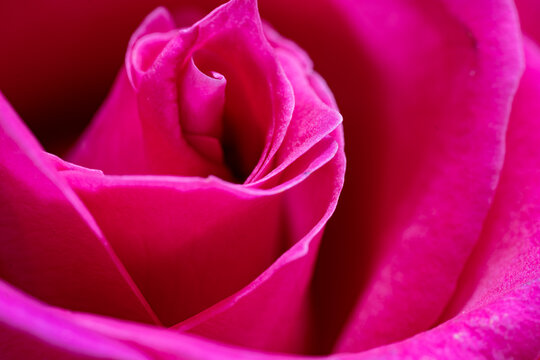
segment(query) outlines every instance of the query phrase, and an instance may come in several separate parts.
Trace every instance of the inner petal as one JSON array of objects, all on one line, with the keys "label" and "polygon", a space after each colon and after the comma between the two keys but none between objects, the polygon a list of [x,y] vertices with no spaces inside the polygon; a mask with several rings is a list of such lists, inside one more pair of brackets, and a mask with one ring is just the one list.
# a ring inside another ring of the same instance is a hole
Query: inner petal
[{"label": "inner petal", "polygon": [[222,136],[223,128],[223,124],[222,120],[225,101],[225,94],[226,80],[224,76],[218,73],[214,72],[208,75],[202,72],[195,64],[192,58],[186,65],[179,78],[179,86],[178,96],[180,124],[184,136],[189,144],[194,148],[202,155],[218,163],[223,162],[223,152],[220,141]]}]

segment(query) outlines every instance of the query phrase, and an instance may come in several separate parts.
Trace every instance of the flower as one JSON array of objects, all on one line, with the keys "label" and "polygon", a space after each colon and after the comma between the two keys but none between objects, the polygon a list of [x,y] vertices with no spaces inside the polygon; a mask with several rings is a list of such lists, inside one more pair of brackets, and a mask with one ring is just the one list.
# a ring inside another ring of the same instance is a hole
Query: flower
[{"label": "flower", "polygon": [[[132,37],[125,62],[111,93],[86,133],[64,159],[46,155],[4,99],[1,103],[0,178],[1,277],[0,296],[1,352],[4,358],[104,358],[285,359],[310,354],[332,354],[328,358],[537,358],[540,352],[540,246],[537,235],[539,154],[536,148],[540,63],[536,18],[540,7],[532,1],[518,0],[519,17],[512,0],[413,2],[409,1],[297,0],[261,1],[262,23],[252,1],[233,0],[186,28],[216,5],[210,1],[169,5],[172,17],[163,9],[153,12]],[[24,23],[16,5],[6,6],[3,24],[11,55],[2,58],[0,86],[51,150],[67,147],[37,119],[37,104],[63,101],[56,114],[85,113],[84,105],[71,106],[66,100],[102,86],[90,86],[71,95],[64,90],[73,84],[104,84],[115,54],[135,19],[156,5],[144,2],[129,6],[120,2],[90,9],[67,2],[45,28],[38,10]],[[271,127],[296,114],[303,120],[322,113],[329,122],[304,122],[298,127],[328,125],[305,133],[312,140],[282,147],[294,126]],[[304,48],[332,90],[343,118],[347,160],[346,183],[335,214],[330,218],[341,187],[343,161],[338,112],[331,95],[302,50],[279,35],[272,27]],[[35,26],[49,36],[64,23],[71,29],[44,53],[39,37],[20,40]],[[43,56],[43,62],[29,66],[21,54]],[[183,248],[173,239],[176,234],[195,240]],[[112,49],[98,53],[88,43]],[[52,73],[58,81],[45,81]]]}]

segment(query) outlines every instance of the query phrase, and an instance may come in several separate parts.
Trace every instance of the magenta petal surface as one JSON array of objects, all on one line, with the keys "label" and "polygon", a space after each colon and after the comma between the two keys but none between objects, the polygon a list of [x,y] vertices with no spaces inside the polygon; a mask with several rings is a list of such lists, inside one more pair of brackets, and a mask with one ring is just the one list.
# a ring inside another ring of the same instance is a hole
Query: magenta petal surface
[{"label": "magenta petal surface", "polygon": [[514,101],[507,137],[507,149],[504,166],[493,205],[487,219],[480,239],[462,274],[455,293],[441,320],[449,318],[460,312],[466,311],[480,307],[497,299],[516,288],[525,286],[540,279],[540,234],[537,229],[537,222],[540,215],[540,189],[538,185],[540,178],[540,152],[537,145],[540,138],[540,107],[537,102],[540,97],[540,49],[531,40],[526,39],[525,46],[526,62],[527,66]]},{"label": "magenta petal surface", "polygon": [[53,163],[18,117],[2,95],[0,95],[0,196],[0,227],[2,231],[0,238],[0,259],[2,279],[52,304],[70,309],[94,312],[122,318],[130,318],[152,323],[156,319],[124,268],[112,251],[109,244],[85,207],[64,180],[57,174]]},{"label": "magenta petal surface", "polygon": [[[362,210],[365,193],[358,189],[345,191],[343,206],[326,234],[330,240],[341,237],[340,245],[357,251],[344,254],[336,247],[333,261],[328,259],[325,271],[342,268],[340,263],[351,261],[350,276],[363,282],[357,294],[358,299],[336,346],[335,351],[359,351],[403,339],[428,328],[438,319],[455,288],[460,273],[477,240],[494,194],[503,160],[505,134],[511,103],[522,69],[519,28],[515,11],[509,1],[484,1],[471,3],[463,1],[444,1],[425,4],[390,1],[362,3],[341,1],[342,11],[375,67],[379,85],[376,101],[383,106],[375,116],[383,124],[372,152],[377,157],[379,182],[369,195],[373,201],[373,209]],[[353,164],[348,173],[349,183],[362,182],[362,169]],[[356,219],[363,210],[373,220],[368,223]],[[351,154],[361,143],[349,141]],[[349,123],[348,131],[355,132],[356,123]]]},{"label": "magenta petal surface", "polygon": [[[266,359],[311,359],[307,357],[272,355],[262,352],[255,352],[157,328],[84,314],[55,309],[34,300],[5,284],[0,282],[0,303],[5,312],[0,312],[0,329],[1,339],[10,341],[0,341],[0,350],[5,359],[18,359],[21,355],[30,358],[38,356],[43,359],[88,359],[103,358],[136,359]],[[360,353],[328,356],[327,359],[411,359],[428,356],[443,359],[468,358],[472,359],[503,358],[535,359],[539,351],[536,340],[540,325],[538,321],[538,295],[540,288],[538,282],[533,282],[516,289],[486,307],[463,314],[429,331],[417,335],[407,340]],[[56,336],[61,330],[63,337]]]},{"label": "magenta petal surface", "polygon": [[481,236],[466,264],[454,293],[441,318],[437,327],[401,342],[368,351],[363,354],[349,357],[356,359],[379,357],[400,359],[409,357],[432,356],[439,359],[453,359],[457,358],[478,359],[492,358],[537,359],[540,355],[540,343],[537,338],[540,333],[540,245],[537,223],[540,210],[539,206],[540,154],[538,150],[540,109],[538,102],[540,95],[540,49],[529,39],[524,39],[526,67],[513,103],[512,111],[506,137],[506,151],[504,164],[494,200],[483,228]]},{"label": "magenta petal surface", "polygon": [[[294,108],[290,122],[279,124],[286,133],[274,157],[271,162],[267,162],[264,174],[288,165],[294,161],[314,145],[337,128],[342,123],[342,117],[337,110],[337,106],[330,91],[322,78],[314,72],[311,60],[304,51],[291,41],[282,37],[273,29],[266,27],[265,32],[288,79],[291,83],[294,95]],[[340,135],[335,137],[342,143]]]},{"label": "magenta petal surface", "polygon": [[187,335],[175,333],[165,329],[86,314],[71,312],[51,307],[39,302],[0,280],[0,306],[7,311],[0,312],[0,353],[5,360],[38,358],[46,360],[67,359],[127,359],[132,360],[211,359],[222,360],[245,359],[277,359],[281,360],[298,358],[291,356],[274,356],[260,352],[253,352]]},{"label": "magenta petal surface", "polygon": [[516,288],[497,299],[480,308],[463,313],[431,330],[416,335],[404,341],[376,348],[368,351],[355,354],[344,354],[334,357],[338,359],[350,360],[377,359],[410,359],[425,358],[448,359],[537,359],[540,354],[540,345],[537,340],[540,329],[540,282],[536,280]]},{"label": "magenta petal surface", "polygon": [[3,359],[71,359],[112,358],[117,359],[147,359],[147,357],[132,349],[91,329],[87,330],[73,323],[72,313],[62,310],[56,309],[38,302],[0,280],[0,353]]}]

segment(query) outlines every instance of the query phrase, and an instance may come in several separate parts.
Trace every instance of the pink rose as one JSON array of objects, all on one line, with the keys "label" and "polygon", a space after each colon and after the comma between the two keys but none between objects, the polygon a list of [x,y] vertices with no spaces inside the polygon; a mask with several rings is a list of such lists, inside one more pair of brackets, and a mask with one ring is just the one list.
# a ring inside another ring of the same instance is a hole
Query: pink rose
[{"label": "pink rose", "polygon": [[[367,1],[341,0],[260,0],[261,21],[254,1],[233,0],[205,15],[218,5],[215,1],[114,1],[40,3],[22,7],[18,0],[0,4],[0,38],[4,56],[0,57],[0,87],[47,149],[63,158],[45,152],[2,96],[0,103],[0,355],[1,359],[68,358],[159,359],[287,359],[319,354],[341,359],[406,358],[477,359],[537,359],[540,355],[540,238],[537,225],[540,212],[540,122],[540,2],[517,0],[519,15],[511,0]],[[123,66],[106,101],[78,141],[73,143],[112,81],[133,29]],[[330,85],[343,118],[348,168],[336,213],[332,214],[343,182],[344,163],[341,118],[326,83],[312,70],[313,65]]]}]

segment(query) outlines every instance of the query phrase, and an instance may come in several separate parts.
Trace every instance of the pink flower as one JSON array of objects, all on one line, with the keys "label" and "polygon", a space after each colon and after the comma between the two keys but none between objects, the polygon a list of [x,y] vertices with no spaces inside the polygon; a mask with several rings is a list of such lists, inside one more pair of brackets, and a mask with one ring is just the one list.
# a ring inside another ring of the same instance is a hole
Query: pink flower
[{"label": "pink flower", "polygon": [[[3,96],[0,101],[0,359],[67,358],[160,359],[285,359],[319,355],[342,359],[404,358],[479,359],[536,359],[540,354],[540,178],[540,48],[539,5],[534,1],[518,0],[519,15],[511,0],[441,0],[430,2],[395,0],[261,0],[259,6],[252,0],[233,0],[221,6],[212,1],[116,2],[37,4],[30,10],[14,0],[0,4],[0,87],[46,148],[62,157],[46,153]],[[76,143],[85,121],[110,82],[133,29],[122,67],[104,104]],[[342,132],[345,136],[347,168],[342,192],[345,165]],[[150,12],[138,29],[135,23]]]}]

